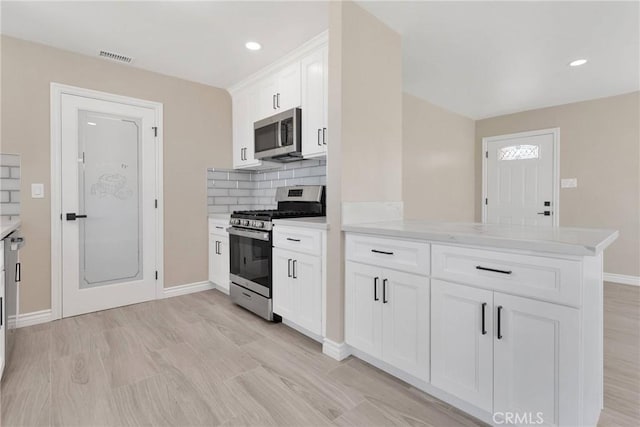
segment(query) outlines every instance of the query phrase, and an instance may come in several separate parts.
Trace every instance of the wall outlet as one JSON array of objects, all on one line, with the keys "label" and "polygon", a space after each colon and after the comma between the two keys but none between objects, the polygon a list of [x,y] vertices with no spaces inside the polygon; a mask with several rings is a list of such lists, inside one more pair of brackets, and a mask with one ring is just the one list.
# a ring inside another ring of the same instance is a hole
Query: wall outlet
[{"label": "wall outlet", "polygon": [[568,178],[566,179],[561,179],[561,188],[577,188],[578,184],[577,183],[577,178]]},{"label": "wall outlet", "polygon": [[34,198],[44,198],[44,184],[40,183],[32,183],[31,186],[31,197]]}]

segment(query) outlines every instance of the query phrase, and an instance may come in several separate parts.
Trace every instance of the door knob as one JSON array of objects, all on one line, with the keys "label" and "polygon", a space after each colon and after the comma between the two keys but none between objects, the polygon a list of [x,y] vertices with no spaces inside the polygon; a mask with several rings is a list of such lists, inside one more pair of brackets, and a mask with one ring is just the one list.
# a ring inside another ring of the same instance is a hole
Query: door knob
[{"label": "door knob", "polygon": [[66,216],[66,220],[69,221],[73,221],[77,219],[87,218],[87,215],[78,215],[75,213],[67,213]]}]

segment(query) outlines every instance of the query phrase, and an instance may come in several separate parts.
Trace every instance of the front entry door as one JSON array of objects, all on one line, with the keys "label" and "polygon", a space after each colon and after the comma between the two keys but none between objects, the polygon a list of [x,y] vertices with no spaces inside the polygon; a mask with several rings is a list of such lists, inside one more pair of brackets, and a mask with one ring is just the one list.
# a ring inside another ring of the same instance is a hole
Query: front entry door
[{"label": "front entry door", "polygon": [[485,191],[484,222],[490,223],[546,226],[557,225],[554,215],[556,213],[555,190],[556,177],[554,176],[555,148],[557,133],[554,129],[549,131],[529,132],[501,137],[484,138],[484,163]]},{"label": "front entry door", "polygon": [[157,219],[155,203],[157,189],[155,127],[155,113],[153,109],[73,95],[63,94],[61,98],[61,153],[62,289],[62,316],[66,317],[155,299]]}]

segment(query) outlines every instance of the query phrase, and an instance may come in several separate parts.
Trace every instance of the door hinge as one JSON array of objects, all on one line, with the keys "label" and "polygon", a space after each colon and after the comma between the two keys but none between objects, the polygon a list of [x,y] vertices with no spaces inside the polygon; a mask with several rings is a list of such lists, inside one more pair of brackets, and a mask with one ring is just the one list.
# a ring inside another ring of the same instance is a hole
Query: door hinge
[{"label": "door hinge", "polygon": [[158,127],[155,126],[153,127],[152,128],[154,132],[154,137],[157,137],[158,135]]},{"label": "door hinge", "polygon": [[488,158],[488,151],[486,151],[485,154],[485,158],[489,159]]},{"label": "door hinge", "polygon": [[155,274],[155,280],[158,280],[158,272],[156,269]]},{"label": "door hinge", "polygon": [[154,203],[156,210],[158,207],[158,201],[159,200],[155,199],[155,203]]},{"label": "door hinge", "polygon": [[488,205],[488,198],[485,198],[485,205]]}]

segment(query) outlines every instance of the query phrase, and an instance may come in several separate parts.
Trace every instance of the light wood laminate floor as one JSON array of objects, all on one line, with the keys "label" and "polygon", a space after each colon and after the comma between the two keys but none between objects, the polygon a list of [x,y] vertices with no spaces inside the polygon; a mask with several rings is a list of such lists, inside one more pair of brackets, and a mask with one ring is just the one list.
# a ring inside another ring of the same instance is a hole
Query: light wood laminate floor
[{"label": "light wood laminate floor", "polygon": [[[18,330],[13,358],[7,367],[1,390],[1,426],[26,425],[32,426],[59,425],[170,425],[179,426],[212,425],[308,426],[312,425],[367,426],[407,425],[414,426],[475,426],[480,422],[355,358],[338,362],[322,354],[320,345],[281,324],[271,324],[231,304],[227,297],[214,290],[120,308],[62,320]],[[640,419],[639,362],[640,289],[609,284],[605,288],[605,410],[601,418],[602,426],[637,425]]]}]

